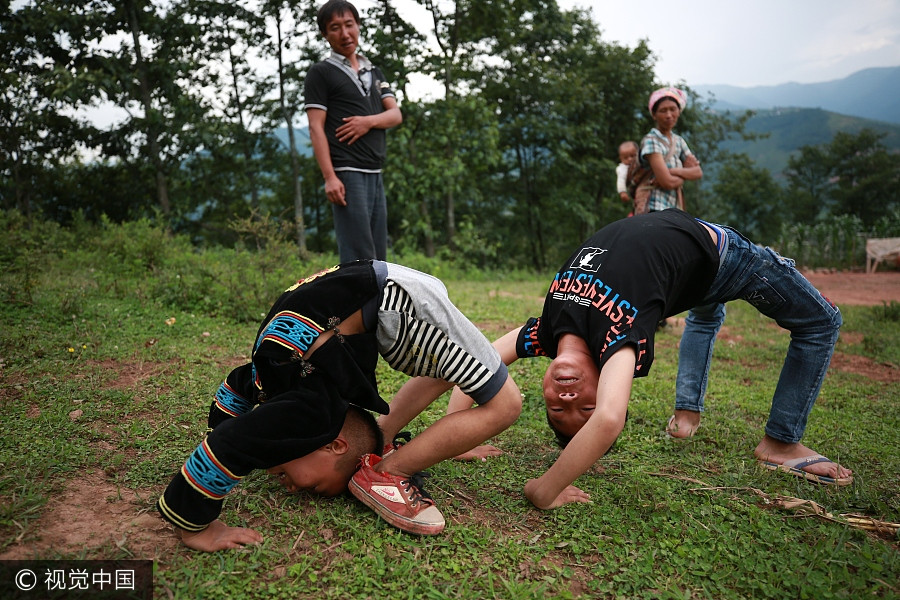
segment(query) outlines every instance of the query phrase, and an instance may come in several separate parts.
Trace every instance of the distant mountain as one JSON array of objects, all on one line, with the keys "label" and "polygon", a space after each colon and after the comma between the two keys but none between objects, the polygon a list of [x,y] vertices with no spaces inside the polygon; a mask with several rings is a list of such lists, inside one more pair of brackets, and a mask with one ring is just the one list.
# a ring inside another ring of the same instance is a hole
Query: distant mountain
[{"label": "distant mountain", "polygon": [[[312,148],[310,140],[308,127],[294,128],[295,142],[298,153],[302,156],[308,157],[313,155]],[[274,131],[274,135],[285,148],[289,147],[288,128],[279,128]]]},{"label": "distant mountain", "polygon": [[865,127],[886,135],[881,141],[887,148],[900,153],[900,125],[839,114],[816,108],[780,108],[768,110],[760,110],[748,120],[746,127],[747,133],[769,133],[768,137],[750,142],[732,140],[724,143],[723,147],[733,152],[747,154],[757,166],[766,168],[778,179],[787,165],[790,155],[802,146],[828,144],[837,132],[858,133]]},{"label": "distant mountain", "polygon": [[773,86],[740,87],[725,85],[700,85],[691,86],[705,98],[711,93],[715,98],[712,107],[721,110],[758,109],[773,109],[779,107],[819,108],[827,111],[900,125],[900,110],[897,105],[900,94],[900,66],[894,67],[872,68],[859,71],[843,79],[811,84],[789,83]]},{"label": "distant mountain", "polygon": [[[890,149],[900,153],[900,109],[893,107],[900,96],[900,67],[866,69],[841,80],[814,84],[793,84],[748,88],[729,86],[692,86],[705,97],[710,91],[715,94],[714,110],[728,111],[754,109],[757,113],[747,121],[746,130],[752,133],[769,133],[768,137],[752,142],[733,140],[723,143],[724,148],[736,153],[746,153],[757,166],[768,169],[774,177],[780,178],[790,156],[802,146],[828,144],[837,132],[857,133],[865,127],[886,135],[881,141]],[[305,156],[312,156],[308,127],[294,129],[298,151]],[[287,129],[279,128],[274,133],[285,148],[288,144]],[[711,181],[715,174],[709,173],[707,180]]]}]

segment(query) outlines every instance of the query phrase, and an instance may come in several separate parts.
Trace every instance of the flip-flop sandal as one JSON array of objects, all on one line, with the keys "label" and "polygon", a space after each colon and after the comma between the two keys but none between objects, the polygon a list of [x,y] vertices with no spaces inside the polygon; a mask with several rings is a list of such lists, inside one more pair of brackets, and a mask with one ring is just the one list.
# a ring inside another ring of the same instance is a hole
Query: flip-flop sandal
[{"label": "flip-flop sandal", "polygon": [[671,435],[672,425],[676,415],[672,415],[669,420],[665,429],[666,438],[678,441],[688,439],[694,436],[699,426],[693,430],[690,435],[686,437],[680,437]]},{"label": "flip-flop sandal", "polygon": [[853,477],[837,478],[811,473],[806,471],[801,468],[814,464],[824,462],[834,463],[830,459],[819,454],[810,456],[786,461],[782,464],[779,464],[763,460],[758,461],[764,468],[775,471],[780,471],[818,483],[825,485],[847,486],[853,482]]}]

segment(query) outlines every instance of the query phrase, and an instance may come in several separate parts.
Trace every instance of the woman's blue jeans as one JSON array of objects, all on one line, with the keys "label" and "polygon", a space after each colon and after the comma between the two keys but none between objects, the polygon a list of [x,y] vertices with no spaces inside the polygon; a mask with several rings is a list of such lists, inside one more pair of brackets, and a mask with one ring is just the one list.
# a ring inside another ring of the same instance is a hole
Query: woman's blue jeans
[{"label": "woman's blue jeans", "polygon": [[794,444],[802,438],[810,412],[818,395],[831,359],[842,321],[839,309],[822,295],[794,266],[794,261],[780,256],[772,249],[758,247],[735,230],[719,225],[726,233],[726,245],[717,274],[710,289],[701,304],[689,311],[680,344],[675,409],[702,412],[715,338],[725,318],[725,302],[739,299],[747,301],[790,333],[791,339],[773,398],[765,433],[776,440]]}]

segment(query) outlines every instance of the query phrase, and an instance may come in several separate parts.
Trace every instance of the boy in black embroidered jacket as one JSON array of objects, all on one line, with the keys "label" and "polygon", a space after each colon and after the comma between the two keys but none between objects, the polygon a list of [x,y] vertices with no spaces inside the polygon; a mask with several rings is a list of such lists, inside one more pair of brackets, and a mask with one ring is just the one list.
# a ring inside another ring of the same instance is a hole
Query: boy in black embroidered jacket
[{"label": "boy in black embroidered jacket", "polygon": [[[268,469],[290,490],[305,488],[331,496],[345,489],[359,455],[366,455],[364,470],[368,481],[395,499],[385,507],[372,505],[370,486],[359,482],[351,490],[393,525],[414,533],[435,534],[444,528],[444,518],[418,483],[415,473],[472,447],[509,426],[518,417],[522,400],[502,361],[486,339],[450,302],[442,282],[421,272],[381,261],[356,261],[324,271],[294,284],[277,300],[259,329],[250,363],[232,371],[218,391],[209,414],[210,433],[178,472],[157,504],[162,516],[181,529],[184,543],[201,550],[215,550],[260,541],[260,534],[245,528],[229,528],[217,520],[224,496],[253,469]],[[396,395],[380,424],[392,437],[442,393],[457,384],[480,406],[457,416],[441,419],[383,461],[378,458],[381,447],[360,415],[345,420],[351,405],[385,414],[389,406],[379,397],[374,372],[379,353],[394,368],[413,376]]]}]

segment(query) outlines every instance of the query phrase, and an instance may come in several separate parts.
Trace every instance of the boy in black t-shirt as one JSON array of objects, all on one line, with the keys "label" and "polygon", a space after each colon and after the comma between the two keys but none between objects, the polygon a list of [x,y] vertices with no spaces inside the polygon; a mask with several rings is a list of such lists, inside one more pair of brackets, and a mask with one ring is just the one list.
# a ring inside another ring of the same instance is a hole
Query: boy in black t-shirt
[{"label": "boy in black t-shirt", "polygon": [[[800,444],[807,418],[820,389],[842,321],[838,308],[825,298],[794,268],[793,263],[767,248],[757,247],[733,229],[702,222],[676,209],[616,221],[594,234],[565,263],[550,286],[541,315],[493,343],[507,365],[523,357],[545,356],[552,359],[542,383],[548,421],[565,447],[556,462],[543,476],[526,482],[525,494],[536,507],[548,510],[570,502],[588,502],[588,495],[571,484],[608,450],[624,427],[633,378],[647,375],[653,363],[656,326],[661,319],[690,309],[680,347],[675,413],[667,428],[673,437],[691,436],[699,424],[714,338],[725,317],[724,302],[743,299],[790,331],[792,338],[774,397],[764,437],[753,452],[763,466],[827,484],[848,485],[852,480],[852,472]],[[449,412],[465,406],[466,400],[454,396]]]}]

